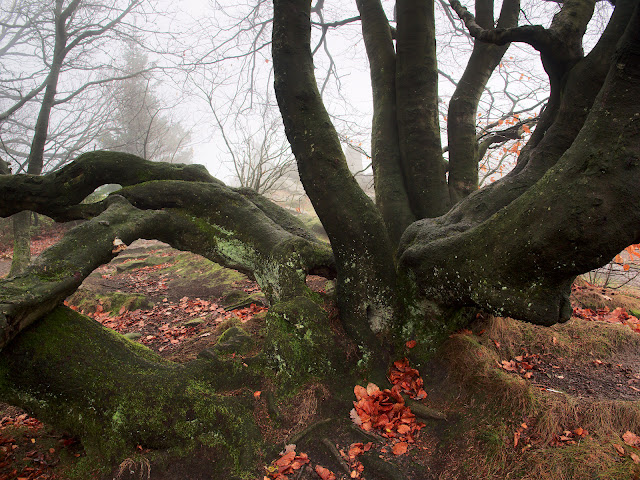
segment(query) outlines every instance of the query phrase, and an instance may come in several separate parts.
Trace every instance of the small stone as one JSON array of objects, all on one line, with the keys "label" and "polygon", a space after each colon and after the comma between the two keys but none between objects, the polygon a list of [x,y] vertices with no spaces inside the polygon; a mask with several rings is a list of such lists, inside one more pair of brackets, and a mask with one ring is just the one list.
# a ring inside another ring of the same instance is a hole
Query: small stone
[{"label": "small stone", "polygon": [[214,348],[217,352],[230,353],[234,352],[243,353],[249,351],[252,345],[252,337],[240,327],[231,327],[224,332],[220,337]]},{"label": "small stone", "polygon": [[183,326],[187,327],[191,327],[199,325],[205,323],[205,320],[201,318],[194,318],[196,319],[192,319],[184,323]]}]

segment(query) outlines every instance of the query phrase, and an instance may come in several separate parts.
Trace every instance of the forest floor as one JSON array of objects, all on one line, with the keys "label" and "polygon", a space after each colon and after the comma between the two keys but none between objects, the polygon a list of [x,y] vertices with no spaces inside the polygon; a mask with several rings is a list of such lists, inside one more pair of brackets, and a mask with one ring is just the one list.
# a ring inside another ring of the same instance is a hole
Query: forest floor
[{"label": "forest floor", "polygon": [[[504,318],[480,317],[470,328],[453,334],[430,364],[413,365],[410,342],[405,352],[411,366],[401,359],[391,370],[389,378],[423,388],[427,396],[416,401],[425,408],[382,431],[362,429],[362,408],[373,408],[375,399],[404,403],[370,385],[355,386],[356,410],[326,413],[331,394],[329,386],[313,382],[276,406],[283,416],[277,426],[269,420],[268,397],[256,391],[255,419],[267,440],[283,445],[283,452],[264,458],[264,471],[255,473],[257,479],[458,479],[640,479],[640,368],[640,295],[633,290],[620,291],[597,287],[582,281],[573,286],[574,319],[547,329]],[[177,251],[160,242],[140,240],[129,246],[109,264],[98,268],[65,303],[174,362],[186,362],[214,346],[227,327],[238,324],[253,337],[261,338],[267,310],[266,302],[255,281],[189,253]],[[0,480],[89,478],[75,474],[74,466],[85,454],[79,440],[58,432],[13,406],[0,405]],[[208,479],[206,468],[183,477],[150,463],[154,454],[141,446],[107,476],[96,474],[93,478]],[[32,252],[36,255],[59,239],[66,228],[57,226],[34,239]],[[6,275],[11,257],[11,247],[0,245],[0,276]],[[308,277],[308,283],[316,292],[330,291],[331,285],[321,277]]]}]

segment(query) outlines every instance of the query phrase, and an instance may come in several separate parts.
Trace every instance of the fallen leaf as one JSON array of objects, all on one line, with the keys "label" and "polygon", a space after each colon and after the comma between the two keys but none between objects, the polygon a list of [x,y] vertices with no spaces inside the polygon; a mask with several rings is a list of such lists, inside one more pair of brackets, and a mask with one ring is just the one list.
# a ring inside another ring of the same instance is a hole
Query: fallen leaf
[{"label": "fallen leaf", "polygon": [[293,460],[295,457],[295,451],[292,450],[284,454],[280,459],[276,460],[275,464],[279,467],[285,466],[291,464]]},{"label": "fallen leaf", "polygon": [[616,450],[617,450],[620,455],[624,455],[625,454],[625,450],[624,449],[621,445],[617,444],[614,443],[613,445]]},{"label": "fallen leaf", "polygon": [[255,391],[253,395],[254,397],[254,398],[258,399],[260,397],[261,393],[261,391]]},{"label": "fallen leaf", "polygon": [[415,347],[417,344],[418,343],[414,340],[410,340],[405,343],[406,347],[410,349]]},{"label": "fallen leaf", "polygon": [[398,442],[393,446],[392,451],[394,455],[402,455],[407,452],[408,444],[407,442]]},{"label": "fallen leaf", "polygon": [[637,454],[632,452],[631,454],[630,452],[630,457],[636,464],[640,464],[640,458]]},{"label": "fallen leaf", "polygon": [[411,431],[411,427],[405,424],[402,424],[397,427],[398,434],[404,435],[410,432]]},{"label": "fallen leaf", "polygon": [[320,476],[322,480],[336,480],[336,478],[335,474],[328,469],[319,465],[316,465],[315,469],[316,473]]},{"label": "fallen leaf", "polygon": [[358,414],[355,408],[352,408],[350,412],[350,416],[353,423],[357,425],[362,425],[362,420]]},{"label": "fallen leaf", "polygon": [[379,392],[380,392],[380,388],[375,384],[373,383],[369,383],[367,386],[366,390],[369,397],[370,396],[374,395]]},{"label": "fallen leaf", "polygon": [[368,397],[367,389],[357,384],[354,388],[354,393],[357,400]]},{"label": "fallen leaf", "polygon": [[630,431],[626,431],[622,436],[623,439],[626,444],[632,446],[640,446],[640,437]]}]

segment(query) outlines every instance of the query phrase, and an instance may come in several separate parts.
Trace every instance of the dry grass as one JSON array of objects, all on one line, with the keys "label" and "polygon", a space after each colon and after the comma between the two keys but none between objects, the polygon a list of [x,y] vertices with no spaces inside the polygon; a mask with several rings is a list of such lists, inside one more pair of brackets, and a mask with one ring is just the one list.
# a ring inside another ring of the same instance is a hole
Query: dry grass
[{"label": "dry grass", "polygon": [[[640,351],[640,336],[626,327],[572,319],[569,323],[550,328],[540,327],[505,318],[488,318],[484,324],[474,326],[474,331],[483,332],[481,336],[457,334],[451,337],[442,350],[450,378],[459,384],[464,396],[464,408],[473,408],[473,413],[465,412],[465,421],[459,425],[460,437],[448,461],[448,468],[439,475],[441,480],[460,478],[481,479],[563,480],[586,478],[613,480],[640,479],[640,468],[627,457],[621,457],[613,447],[613,443],[624,444],[620,436],[627,430],[640,434],[640,402],[578,399],[569,395],[544,393],[522,378],[497,368],[496,362],[525,353],[551,353],[566,357],[585,358],[595,354],[606,358],[618,353]],[[524,417],[531,420],[527,434],[533,446],[525,451],[514,447],[513,434]],[[578,427],[588,430],[590,434],[572,445],[553,446],[558,434]]]},{"label": "dry grass", "polygon": [[114,480],[120,480],[124,478],[127,478],[143,480],[150,480],[151,476],[151,466],[149,460],[144,457],[141,457],[136,459],[130,458],[125,459],[120,465]]},{"label": "dry grass", "polygon": [[576,358],[582,358],[589,355],[596,354],[606,357],[627,351],[637,351],[640,347],[640,335],[635,333],[628,327],[621,325],[573,318],[566,323],[556,325],[552,327],[544,327],[501,317],[489,317],[482,328],[487,332],[480,341],[489,348],[495,347],[494,341],[500,343],[500,354],[508,356],[520,355],[524,351],[531,353],[549,353]]},{"label": "dry grass", "polygon": [[616,290],[594,286],[584,282],[580,285],[581,289],[572,293],[572,301],[583,308],[600,309],[605,307],[612,310],[618,307],[623,307],[628,311],[632,310],[636,311],[640,311],[640,300],[637,296],[638,290],[630,286],[624,290]]}]

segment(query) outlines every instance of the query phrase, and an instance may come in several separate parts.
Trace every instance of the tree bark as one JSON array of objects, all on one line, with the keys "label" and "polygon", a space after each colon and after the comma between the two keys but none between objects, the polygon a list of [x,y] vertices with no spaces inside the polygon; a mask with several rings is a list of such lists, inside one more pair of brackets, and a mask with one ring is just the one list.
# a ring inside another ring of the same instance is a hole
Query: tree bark
[{"label": "tree bark", "polygon": [[379,0],[358,0],[357,5],[360,12],[364,40],[370,65],[371,83],[373,92],[372,163],[376,196],[376,204],[382,215],[393,244],[397,245],[402,233],[416,218],[411,210],[403,173],[398,134],[396,95],[396,56],[388,21]]},{"label": "tree bark", "polygon": [[66,28],[66,20],[77,8],[79,2],[74,2],[63,12],[61,0],[56,0],[55,5],[55,39],[53,55],[50,64],[50,70],[46,82],[46,86],[35,127],[34,135],[28,159],[28,165],[27,174],[38,175],[42,174],[44,159],[44,151],[46,144],[51,111],[54,105],[60,73],[66,54],[67,35]]},{"label": "tree bark", "polygon": [[[217,182],[202,183],[169,180],[142,183],[122,190],[99,204],[80,206],[75,214],[82,215],[90,212],[97,216],[72,230],[57,244],[46,250],[33,264],[17,277],[0,280],[0,348],[27,326],[52,309],[73,292],[92,271],[113,258],[113,242],[116,237],[127,244],[139,238],[155,238],[166,242],[179,249],[190,250],[223,265],[243,272],[256,279],[272,304],[309,294],[305,281],[307,273],[319,273],[331,278],[336,276],[333,256],[329,247],[312,236],[295,217],[256,194],[246,196]],[[105,181],[101,171],[117,172],[123,158],[132,160],[131,155],[94,152],[91,157],[82,159],[82,176],[71,175],[78,172],[78,165],[71,165],[64,170],[44,177],[25,177],[49,182],[50,189],[69,188],[69,178],[76,178],[73,190],[78,199],[97,181],[91,173]],[[156,164],[139,159],[138,163],[128,162],[127,171],[132,178],[150,174],[146,167],[157,167],[161,174],[185,174],[181,166]],[[24,183],[23,193],[27,200],[40,190],[42,183]],[[52,216],[60,210],[58,204],[38,204],[39,213]],[[95,169],[91,167],[91,158],[96,159]],[[188,168],[198,174],[200,169]],[[28,184],[35,187],[29,192]]]},{"label": "tree bark", "polygon": [[13,255],[10,269],[9,276],[14,276],[22,272],[29,264],[31,260],[30,243],[31,211],[23,211],[15,214],[11,217],[12,221],[13,237]]},{"label": "tree bark", "polygon": [[286,134],[296,158],[302,183],[329,237],[336,261],[337,272],[337,300],[342,321],[348,333],[365,349],[372,350],[379,345],[374,333],[381,332],[392,319],[395,300],[395,278],[394,251],[381,216],[371,201],[360,188],[349,171],[338,137],[322,102],[316,83],[310,47],[310,2],[306,0],[277,0],[274,4],[273,52],[275,92],[284,122]]},{"label": "tree bark", "polygon": [[410,0],[398,0],[397,5],[397,56],[396,77],[397,119],[403,169],[411,208],[416,218],[436,217],[445,213],[451,207],[445,173],[445,167],[442,151],[438,113],[438,79],[435,43],[435,21],[433,0],[418,2]]},{"label": "tree bark", "polygon": [[255,367],[244,367],[241,361],[224,361],[213,355],[184,364],[177,364],[166,361],[150,350],[111,331],[92,320],[64,307],[59,307],[25,332],[0,353],[0,399],[24,408],[39,419],[81,439],[86,452],[94,458],[118,462],[138,445],[154,450],[179,449],[204,453],[211,458],[212,478],[245,478],[254,473],[256,454],[261,449],[262,439],[253,417],[253,392],[261,380]]},{"label": "tree bark", "polygon": [[[491,75],[500,62],[509,45],[498,46],[476,41],[468,63],[449,104],[447,123],[447,131],[449,151],[449,176],[448,181],[451,203],[455,204],[478,189],[478,164],[482,159],[479,155],[478,143],[476,137],[477,109],[483,91]],[[502,9],[497,28],[509,28],[517,25],[520,0],[511,0],[503,3]],[[476,19],[482,27],[489,30],[494,28],[493,0],[477,0],[476,5]]]},{"label": "tree bark", "polygon": [[423,294],[444,303],[473,304],[497,313],[545,325],[568,320],[571,311],[568,299],[570,284],[576,275],[603,265],[625,247],[640,240],[640,211],[626,207],[640,201],[640,192],[636,185],[640,170],[640,122],[635,101],[640,92],[640,9],[636,6],[609,70],[606,80],[581,130],[572,145],[543,177],[523,194],[485,222],[460,234],[441,238],[432,222],[420,221],[412,225],[403,237],[401,262],[413,275]]},{"label": "tree bark", "polygon": [[441,238],[469,229],[488,219],[494,214],[517,198],[538,181],[557,161],[572,144],[580,131],[608,72],[616,46],[628,23],[636,3],[634,0],[622,0],[617,2],[614,12],[603,34],[592,51],[576,65],[568,75],[562,94],[562,102],[554,121],[550,121],[551,115],[545,115],[547,126],[537,125],[532,137],[522,151],[515,169],[502,179],[475,192],[454,207],[442,217],[433,221],[439,226],[433,228],[433,234]]}]

